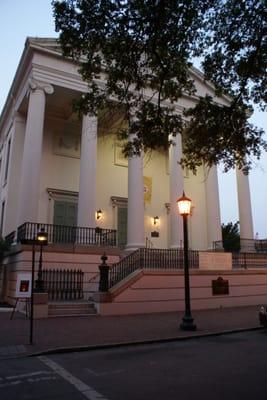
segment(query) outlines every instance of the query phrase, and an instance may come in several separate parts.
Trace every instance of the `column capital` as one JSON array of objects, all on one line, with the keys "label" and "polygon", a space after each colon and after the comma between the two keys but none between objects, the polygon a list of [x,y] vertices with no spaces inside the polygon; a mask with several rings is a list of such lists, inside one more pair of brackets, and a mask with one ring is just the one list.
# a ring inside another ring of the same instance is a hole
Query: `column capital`
[{"label": "column capital", "polygon": [[29,92],[32,91],[39,90],[43,90],[45,94],[52,94],[54,93],[54,89],[52,85],[48,83],[35,80],[36,79],[31,78],[30,80],[29,78]]}]

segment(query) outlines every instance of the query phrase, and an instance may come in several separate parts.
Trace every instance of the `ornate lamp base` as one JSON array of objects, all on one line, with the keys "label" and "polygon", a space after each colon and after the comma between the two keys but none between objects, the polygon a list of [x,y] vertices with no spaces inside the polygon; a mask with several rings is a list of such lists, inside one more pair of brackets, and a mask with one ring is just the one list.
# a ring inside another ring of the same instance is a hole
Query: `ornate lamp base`
[{"label": "ornate lamp base", "polygon": [[186,314],[183,318],[181,325],[180,323],[180,328],[181,330],[192,331],[196,330],[197,328],[196,324],[193,323],[194,319],[190,316],[186,316]]}]

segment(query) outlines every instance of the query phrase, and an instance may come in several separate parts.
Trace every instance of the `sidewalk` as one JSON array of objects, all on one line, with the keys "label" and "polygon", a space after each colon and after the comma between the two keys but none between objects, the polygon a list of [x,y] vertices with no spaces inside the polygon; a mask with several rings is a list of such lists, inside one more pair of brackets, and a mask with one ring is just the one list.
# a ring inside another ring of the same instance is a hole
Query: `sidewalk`
[{"label": "sidewalk", "polygon": [[179,327],[183,314],[179,312],[122,316],[112,316],[106,317],[96,316],[80,317],[52,318],[34,321],[33,339],[34,345],[29,344],[30,321],[22,314],[16,312],[14,318],[10,321],[10,312],[0,312],[0,359],[29,355],[35,353],[45,352],[50,350],[57,351],[64,347],[68,352],[70,349],[111,344],[140,342],[187,338],[198,335],[215,334],[231,331],[246,329],[255,329],[259,328],[258,314],[259,306],[251,306],[247,307],[230,308],[211,310],[191,311],[198,330],[194,332],[181,331]]}]

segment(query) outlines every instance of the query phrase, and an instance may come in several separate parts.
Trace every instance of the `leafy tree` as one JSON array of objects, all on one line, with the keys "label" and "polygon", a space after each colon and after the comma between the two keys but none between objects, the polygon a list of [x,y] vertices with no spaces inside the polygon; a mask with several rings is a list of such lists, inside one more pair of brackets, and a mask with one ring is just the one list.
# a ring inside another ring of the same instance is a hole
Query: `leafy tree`
[{"label": "leafy tree", "polygon": [[[82,112],[96,113],[105,108],[111,109],[120,106],[129,125],[118,132],[122,139],[133,133],[134,140],[125,145],[125,154],[139,154],[142,149],[168,148],[170,142],[169,135],[179,133],[183,134],[183,165],[195,171],[203,162],[209,166],[223,161],[225,170],[237,166],[250,168],[249,154],[260,158],[262,146],[267,146],[262,137],[263,131],[248,122],[251,99],[263,109],[266,105],[266,70],[267,62],[266,13],[265,0],[167,0],[53,0],[56,28],[60,33],[60,41],[64,55],[80,62],[80,74],[88,84],[88,92],[76,104],[76,109]],[[183,95],[195,95],[196,90],[190,71],[193,57],[200,57],[203,61],[205,77],[215,83],[216,95],[227,95],[230,105],[220,105],[211,97],[199,98],[194,108],[178,113],[174,108]],[[99,84],[100,76],[106,80],[105,88]]]},{"label": "leafy tree", "polygon": [[222,233],[223,247],[225,251],[240,251],[240,237],[239,226],[239,222],[234,223],[230,222],[226,224],[222,224]]}]

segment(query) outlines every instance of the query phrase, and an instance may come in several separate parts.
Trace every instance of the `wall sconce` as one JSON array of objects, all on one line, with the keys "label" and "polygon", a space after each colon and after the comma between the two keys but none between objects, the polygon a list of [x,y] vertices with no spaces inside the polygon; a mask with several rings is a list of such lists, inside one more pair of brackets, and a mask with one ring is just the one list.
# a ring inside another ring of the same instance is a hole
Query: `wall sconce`
[{"label": "wall sconce", "polygon": [[97,209],[96,215],[96,219],[99,220],[102,216],[102,211],[100,208],[98,211]]},{"label": "wall sconce", "polygon": [[157,216],[156,215],[153,219],[154,226],[157,226],[159,223],[159,217]]}]

